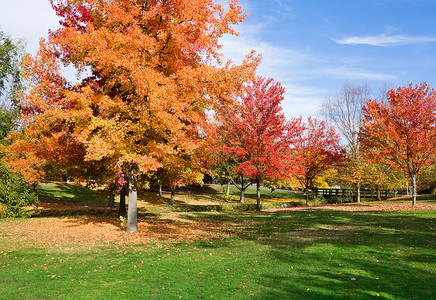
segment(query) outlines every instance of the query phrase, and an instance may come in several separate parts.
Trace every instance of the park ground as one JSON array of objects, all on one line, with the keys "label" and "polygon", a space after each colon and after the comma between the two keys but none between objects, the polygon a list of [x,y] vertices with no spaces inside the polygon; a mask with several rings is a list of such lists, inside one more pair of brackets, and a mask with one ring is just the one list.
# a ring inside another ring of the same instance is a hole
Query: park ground
[{"label": "park ground", "polygon": [[156,192],[142,192],[139,198],[138,233],[125,233],[116,210],[106,209],[107,200],[80,185],[61,183],[46,183],[39,186],[40,204],[35,217],[24,219],[0,219],[0,299],[275,299],[434,299],[436,266],[435,245],[436,195],[420,196],[417,207],[412,207],[410,199],[401,198],[384,201],[328,205],[301,206],[304,196],[286,191],[277,191],[273,199],[269,199],[267,191],[263,191],[264,210],[259,212],[250,211],[255,206],[254,190],[248,190],[245,207],[237,204],[237,190],[233,189],[230,196],[223,196],[223,187],[210,185],[192,190],[187,189],[177,192],[175,206],[168,207],[169,193],[160,198]]}]

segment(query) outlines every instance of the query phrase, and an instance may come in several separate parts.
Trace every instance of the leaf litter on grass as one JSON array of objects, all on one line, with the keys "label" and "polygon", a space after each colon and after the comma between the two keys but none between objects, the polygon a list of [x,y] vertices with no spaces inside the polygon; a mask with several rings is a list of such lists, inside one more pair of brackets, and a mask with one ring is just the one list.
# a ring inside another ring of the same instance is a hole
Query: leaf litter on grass
[{"label": "leaf litter on grass", "polygon": [[[57,205],[48,204],[43,202],[41,206],[44,212],[57,211],[56,216],[60,210],[80,210],[81,214],[61,217],[41,217],[17,220],[3,220],[0,229],[0,242],[9,248],[26,247],[42,247],[49,246],[68,247],[106,245],[112,244],[117,245],[133,245],[153,243],[157,241],[166,241],[183,242],[203,240],[222,239],[229,236],[243,234],[245,229],[250,228],[256,230],[249,220],[239,220],[236,225],[231,219],[214,221],[213,214],[221,215],[217,213],[205,213],[210,217],[204,218],[197,218],[202,213],[193,213],[189,214],[171,211],[156,215],[150,214],[139,218],[138,225],[139,231],[132,234],[121,230],[119,220],[105,208],[96,206],[91,207],[73,206],[64,203]],[[285,208],[264,210],[260,214],[281,213],[303,210],[330,210],[367,212],[390,211],[436,210],[436,203],[430,203],[423,202],[414,207],[408,202],[382,201],[384,202],[372,202]],[[248,213],[239,213],[243,215]]]},{"label": "leaf litter on grass", "polygon": [[10,247],[35,247],[56,246],[60,247],[79,246],[93,246],[113,244],[118,245],[131,245],[144,244],[157,241],[193,241],[201,239],[203,240],[221,238],[229,235],[222,227],[210,222],[203,221],[193,222],[186,222],[170,220],[146,219],[138,222],[139,231],[133,234],[122,231],[112,218],[105,216],[83,216],[76,218],[71,217],[61,218],[57,218],[53,217],[47,218],[26,219],[18,221],[3,221],[2,229],[0,229],[0,241],[7,239]]}]

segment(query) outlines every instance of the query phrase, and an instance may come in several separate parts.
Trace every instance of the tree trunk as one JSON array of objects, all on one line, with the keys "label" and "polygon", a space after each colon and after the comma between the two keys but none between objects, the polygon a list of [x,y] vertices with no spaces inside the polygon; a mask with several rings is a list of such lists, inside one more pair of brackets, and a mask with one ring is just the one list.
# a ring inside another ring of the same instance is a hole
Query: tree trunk
[{"label": "tree trunk", "polygon": [[225,195],[228,196],[229,196],[230,190],[230,182],[231,181],[227,182],[226,191]]},{"label": "tree trunk", "polygon": [[115,192],[112,188],[109,193],[110,193],[109,195],[108,208],[110,209],[115,208]]},{"label": "tree trunk", "polygon": [[131,172],[129,176],[129,186],[128,207],[127,227],[126,231],[129,232],[135,232],[138,230],[137,223],[137,177]]},{"label": "tree trunk", "polygon": [[381,201],[382,200],[381,197],[381,191],[380,186],[378,186],[376,187],[377,197],[377,201]]},{"label": "tree trunk", "polygon": [[309,188],[306,188],[306,206],[309,206]]},{"label": "tree trunk", "polygon": [[257,192],[256,190],[257,196],[257,202],[256,209],[257,211],[261,211],[260,194],[260,180],[258,179],[256,180],[256,184]]},{"label": "tree trunk", "polygon": [[270,199],[272,199],[274,195],[276,188],[271,188]]},{"label": "tree trunk", "polygon": [[240,203],[244,203],[245,199],[244,198],[245,194],[245,190],[246,188],[244,183],[243,176],[241,176],[241,187],[240,191],[241,191],[240,199]]},{"label": "tree trunk", "polygon": [[171,187],[171,194],[170,201],[170,205],[173,206],[175,202],[175,187],[173,187],[175,186]]},{"label": "tree trunk", "polygon": [[306,206],[309,206],[309,191],[310,183],[309,179],[306,183]]},{"label": "tree trunk", "polygon": [[162,197],[162,184],[159,184],[159,197]]},{"label": "tree trunk", "polygon": [[361,184],[359,180],[357,183],[357,202],[360,203],[361,201]]},{"label": "tree trunk", "polygon": [[36,192],[36,190],[38,183],[37,181],[34,181],[31,185],[32,192]]},{"label": "tree trunk", "polygon": [[244,195],[245,197],[245,189],[242,189],[241,192],[240,197],[240,201],[238,202],[243,203],[245,202]]},{"label": "tree trunk", "polygon": [[412,174],[412,187],[413,185],[412,192],[412,205],[415,206],[416,204],[416,196],[417,192],[416,181],[416,175],[414,174]]},{"label": "tree trunk", "polygon": [[120,191],[120,199],[119,212],[119,216],[126,216],[126,188],[127,184],[124,184],[121,190]]}]

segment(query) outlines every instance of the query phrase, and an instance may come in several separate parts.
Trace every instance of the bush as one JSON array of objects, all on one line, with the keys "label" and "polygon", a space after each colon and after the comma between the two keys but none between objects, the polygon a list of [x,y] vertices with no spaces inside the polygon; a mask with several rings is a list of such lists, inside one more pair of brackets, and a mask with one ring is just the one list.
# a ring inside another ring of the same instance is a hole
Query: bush
[{"label": "bush", "polygon": [[333,197],[328,197],[323,200],[322,202],[325,204],[337,204],[346,203],[350,203],[354,202],[353,198],[347,197],[335,196],[331,196]]},{"label": "bush", "polygon": [[0,212],[0,217],[20,217],[26,215],[26,210],[22,209],[25,207],[38,204],[38,199],[36,195],[32,192],[30,185],[26,183],[22,174],[12,172],[10,169],[3,165],[0,165],[0,204],[4,210]]}]

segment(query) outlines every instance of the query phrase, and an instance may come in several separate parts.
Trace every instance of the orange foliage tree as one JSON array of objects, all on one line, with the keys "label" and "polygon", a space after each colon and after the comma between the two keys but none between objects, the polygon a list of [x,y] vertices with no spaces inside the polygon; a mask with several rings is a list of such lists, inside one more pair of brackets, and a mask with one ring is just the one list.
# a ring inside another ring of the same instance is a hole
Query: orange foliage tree
[{"label": "orange foliage tree", "polygon": [[[228,7],[210,0],[170,0],[166,1],[146,0],[121,0],[117,1],[97,0],[51,0],[53,7],[60,18],[62,27],[52,33],[47,41],[42,41],[37,57],[28,57],[25,63],[28,78],[32,80],[33,87],[20,104],[23,115],[23,128],[54,141],[58,135],[71,142],[78,150],[83,149],[83,162],[104,162],[105,166],[115,172],[123,170],[128,177],[129,193],[127,232],[137,231],[137,189],[136,184],[138,176],[157,169],[162,166],[163,157],[174,152],[192,152],[196,147],[196,141],[205,127],[209,126],[207,111],[220,110],[230,103],[242,84],[252,76],[261,58],[251,52],[240,65],[222,61],[219,39],[223,34],[237,34],[231,26],[244,20],[244,15],[237,0],[229,1]],[[60,63],[73,65],[84,79],[74,86],[62,77]],[[74,148],[64,154],[66,158],[75,153]]]},{"label": "orange foliage tree", "polygon": [[413,196],[412,205],[416,205],[416,175],[420,173],[426,165],[433,163],[436,157],[436,92],[424,82],[413,87],[412,83],[394,90],[389,90],[387,94],[387,101],[368,100],[363,108],[364,123],[360,131],[360,137],[364,150],[371,160],[383,162],[397,169],[407,173],[412,181],[413,187]]}]

